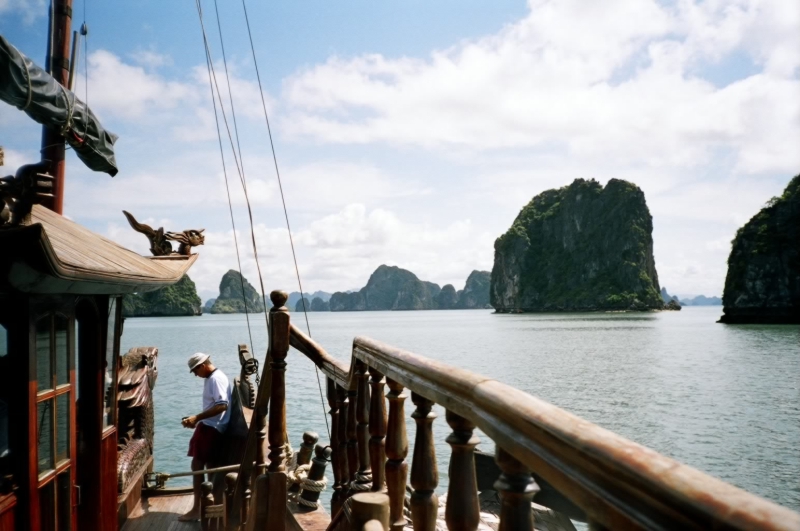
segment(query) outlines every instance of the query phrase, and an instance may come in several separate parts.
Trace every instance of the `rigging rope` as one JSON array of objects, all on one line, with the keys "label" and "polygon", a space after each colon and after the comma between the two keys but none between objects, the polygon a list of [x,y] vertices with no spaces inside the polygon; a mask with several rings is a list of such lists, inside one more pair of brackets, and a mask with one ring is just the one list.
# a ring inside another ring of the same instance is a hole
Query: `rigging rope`
[{"label": "rigging rope", "polygon": [[[311,336],[311,331],[305,302],[305,298],[300,275],[298,265],[288,214],[277,158],[266,105],[264,97],[264,93],[258,68],[256,55],[245,0],[242,0],[243,9],[256,73],[261,101],[267,128],[270,145],[280,193],[292,254],[297,279],[300,292],[306,326],[310,338]],[[319,378],[319,372],[315,363],[315,370],[322,406],[324,412],[325,408],[323,395]],[[330,428],[328,422],[327,414],[323,414],[328,434],[330,441],[331,435]]]},{"label": "rigging rope", "polygon": [[254,230],[254,225],[251,206],[247,189],[246,182],[241,164],[235,148],[233,138],[219,87],[207,37],[202,15],[202,7],[199,0],[196,0],[207,60],[207,66],[213,79],[213,84],[216,89],[216,93],[219,100],[221,112],[233,154],[234,160],[243,188],[248,214],[251,232],[251,240],[261,291],[261,295],[265,310],[265,318],[267,329],[269,329],[269,312],[266,311],[267,306],[265,292],[258,254]]},{"label": "rigging rope", "polygon": [[[206,54],[207,68],[214,112],[220,152],[222,163],[224,179],[233,233],[242,292],[242,296],[245,312],[251,351],[255,353],[245,291],[244,280],[242,270],[238,239],[230,194],[229,184],[223,148],[215,95],[211,75],[210,58],[206,44]],[[202,27],[202,8],[198,0],[197,5]],[[257,385],[259,382],[259,376],[256,372]],[[203,29],[203,37],[205,42],[205,32]]]}]

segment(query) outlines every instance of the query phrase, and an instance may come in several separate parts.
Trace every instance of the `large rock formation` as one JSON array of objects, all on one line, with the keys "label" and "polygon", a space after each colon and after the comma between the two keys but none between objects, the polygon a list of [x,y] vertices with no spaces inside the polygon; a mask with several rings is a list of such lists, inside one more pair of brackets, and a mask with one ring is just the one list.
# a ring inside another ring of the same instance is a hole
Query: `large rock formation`
[{"label": "large rock formation", "polygon": [[464,289],[458,291],[458,297],[457,308],[462,309],[477,309],[490,308],[490,295],[491,273],[487,271],[479,271],[475,270],[468,276]]},{"label": "large rock formation", "polygon": [[123,317],[170,316],[190,316],[201,315],[201,300],[197,293],[195,284],[186,274],[176,284],[153,291],[139,294],[124,295],[123,300]]},{"label": "large rock formation", "polygon": [[625,310],[646,310],[663,308],[653,254],[652,219],[646,204],[644,194],[635,184],[612,178],[605,187],[593,180],[578,179],[568,186],[539,194],[520,212],[510,229],[495,242],[495,258],[491,278],[491,305],[499,312]]},{"label": "large rock formation", "polygon": [[330,311],[387,310],[419,310],[434,309],[436,305],[436,297],[442,289],[436,284],[419,280],[413,273],[395,266],[380,265],[371,275],[366,286],[357,292],[351,293],[336,292],[330,297]]},{"label": "large rock formation", "polygon": [[[247,312],[254,313],[264,312],[264,304],[261,296],[246,279],[244,279],[238,271],[230,270],[222,276],[220,284],[220,294],[214,302],[209,312],[214,314],[223,313],[245,313],[245,303]],[[244,298],[242,294],[242,285],[244,285]]]},{"label": "large rock formation", "polygon": [[800,323],[800,174],[791,180],[782,196],[774,198],[764,208],[737,231],[728,260],[728,269],[723,296],[723,315],[719,321],[726,323]]},{"label": "large rock formation", "polygon": [[459,299],[457,292],[452,284],[447,284],[442,287],[436,298],[436,309],[456,309]]}]

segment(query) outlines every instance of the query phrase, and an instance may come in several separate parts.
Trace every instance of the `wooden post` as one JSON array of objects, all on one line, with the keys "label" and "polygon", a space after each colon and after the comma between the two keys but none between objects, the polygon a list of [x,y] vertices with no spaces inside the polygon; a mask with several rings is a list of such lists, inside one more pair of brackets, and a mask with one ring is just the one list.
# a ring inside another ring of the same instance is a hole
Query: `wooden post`
[{"label": "wooden post", "polygon": [[369,405],[370,395],[369,391],[367,366],[362,361],[356,361],[356,373],[358,381],[357,407],[356,411],[357,417],[358,456],[359,464],[356,481],[352,488],[354,491],[366,491],[371,489],[371,485],[372,477],[370,465],[369,440],[370,440],[369,427]]},{"label": "wooden post", "polygon": [[270,310],[270,341],[271,373],[272,379],[268,428],[269,453],[268,457],[269,463],[268,472],[285,472],[285,458],[286,408],[285,385],[286,358],[289,350],[290,324],[289,310],[284,306],[288,298],[288,294],[283,291],[275,290],[270,293],[270,298],[274,306]]},{"label": "wooden post", "polygon": [[384,381],[383,376],[377,369],[369,368],[371,392],[371,399],[369,413],[369,432],[371,436],[369,442],[369,453],[371,462],[372,478],[372,491],[378,492],[384,490],[385,480],[385,463],[386,459],[385,448],[385,439],[387,428],[386,409],[384,395]]},{"label": "wooden post", "polygon": [[329,408],[331,432],[330,435],[331,463],[334,480],[332,487],[334,492],[341,488],[341,475],[339,467],[340,456],[339,451],[339,435],[338,431],[339,413],[339,406],[337,403],[335,382],[331,378],[326,378],[326,391]]},{"label": "wooden post", "polygon": [[286,430],[286,407],[285,384],[286,358],[289,350],[290,330],[290,321],[289,312],[285,305],[289,295],[284,291],[276,290],[269,293],[273,306],[270,310],[270,325],[271,389],[268,430],[269,449],[267,475],[268,492],[267,507],[267,530],[282,531],[285,527],[287,494],[285,458]]},{"label": "wooden post", "polygon": [[238,478],[238,474],[235,472],[231,472],[225,475],[225,482],[226,488],[223,502],[225,507],[224,510],[224,519],[223,528],[227,530],[228,528],[228,522],[230,519],[230,515],[234,509],[234,497],[236,485]]},{"label": "wooden post", "polygon": [[449,531],[473,531],[477,529],[480,521],[480,507],[478,497],[474,455],[475,446],[481,441],[473,433],[475,426],[472,422],[448,410],[446,410],[446,421],[453,431],[446,439],[452,449],[449,471],[449,481],[445,519]]},{"label": "wooden post", "polygon": [[250,508],[252,494],[251,485],[254,485],[256,480],[249,477],[243,477],[243,486],[244,488],[241,501],[240,525],[241,529],[248,529]]},{"label": "wooden post", "polygon": [[502,473],[494,485],[495,489],[499,494],[501,501],[499,531],[533,531],[533,518],[531,504],[532,499],[539,489],[531,474],[531,470],[499,446],[496,446],[496,461]]},{"label": "wooden post", "polygon": [[385,449],[388,460],[385,465],[387,491],[390,499],[390,521],[392,531],[401,531],[405,528],[404,503],[408,470],[408,465],[405,460],[408,453],[408,444],[404,414],[404,402],[407,397],[403,392],[404,387],[399,383],[387,378],[387,384],[390,390],[387,396],[389,403],[389,413]]},{"label": "wooden post", "polygon": [[434,491],[438,483],[438,472],[432,430],[432,424],[437,415],[431,411],[434,403],[412,391],[412,401],[417,407],[412,416],[416,423],[416,431],[412,465],[411,470],[411,484],[414,489],[411,499],[411,509],[414,531],[435,531],[438,508],[438,498]]},{"label": "wooden post", "polygon": [[[303,437],[303,441],[300,445],[300,449],[298,450],[297,467],[311,463],[310,462],[314,447],[319,439],[319,435],[314,432],[304,432]],[[296,483],[289,488],[289,492],[299,492],[301,487]]]},{"label": "wooden post", "polygon": [[350,477],[348,459],[347,424],[349,405],[346,392],[342,387],[336,384],[336,402],[338,409],[338,423],[331,428],[337,432],[338,444],[336,451],[337,459],[334,463],[338,461],[339,477],[339,485],[334,491],[331,502],[331,511],[332,515],[336,515],[339,511],[347,496],[349,489]]},{"label": "wooden post", "polygon": [[389,499],[386,494],[373,492],[363,492],[353,495],[351,503],[351,530],[363,531],[364,528],[371,529],[376,529],[375,525],[373,522],[377,521],[382,525],[378,529],[389,530]]},{"label": "wooden post", "polygon": [[[314,450],[315,454],[312,464],[307,476],[307,480],[317,482],[323,480],[326,466],[331,454],[331,449],[317,445]],[[303,490],[298,501],[302,505],[310,507],[316,507],[321,491],[317,490],[311,490],[308,485],[304,485]]]},{"label": "wooden post", "polygon": [[211,531],[212,527],[211,519],[207,517],[206,512],[209,506],[214,505],[213,488],[213,484],[208,481],[201,483],[200,510],[201,531]]},{"label": "wooden post", "polygon": [[350,482],[348,486],[348,496],[352,494],[352,487],[355,483],[359,466],[358,453],[357,424],[357,389],[348,390],[347,424],[346,425],[347,447],[348,473]]}]

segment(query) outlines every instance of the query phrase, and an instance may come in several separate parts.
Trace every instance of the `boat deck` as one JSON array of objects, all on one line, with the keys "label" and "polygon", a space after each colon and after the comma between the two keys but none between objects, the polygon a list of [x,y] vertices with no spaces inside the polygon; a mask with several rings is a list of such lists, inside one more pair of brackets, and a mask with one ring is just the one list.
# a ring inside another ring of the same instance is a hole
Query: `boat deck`
[{"label": "boat deck", "polygon": [[179,522],[178,518],[191,508],[193,500],[191,494],[177,494],[179,495],[143,497],[130,515],[120,531],[197,531],[200,527],[199,522]]}]

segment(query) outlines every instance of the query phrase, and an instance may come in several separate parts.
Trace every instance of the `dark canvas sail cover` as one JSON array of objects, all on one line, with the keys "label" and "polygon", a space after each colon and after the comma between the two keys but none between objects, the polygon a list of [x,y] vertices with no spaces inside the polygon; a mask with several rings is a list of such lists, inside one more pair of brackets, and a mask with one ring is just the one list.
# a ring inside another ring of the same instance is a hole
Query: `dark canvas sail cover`
[{"label": "dark canvas sail cover", "polygon": [[118,172],[113,149],[117,136],[105,130],[89,108],[69,90],[65,88],[44,70],[36,65],[0,35],[0,99],[20,109],[37,122],[60,132],[84,164],[92,170],[105,172],[113,176]]}]

